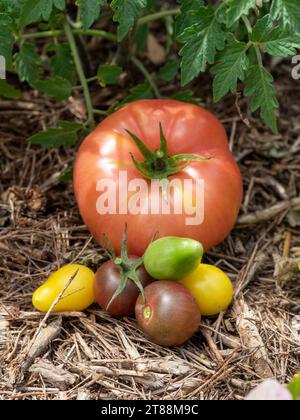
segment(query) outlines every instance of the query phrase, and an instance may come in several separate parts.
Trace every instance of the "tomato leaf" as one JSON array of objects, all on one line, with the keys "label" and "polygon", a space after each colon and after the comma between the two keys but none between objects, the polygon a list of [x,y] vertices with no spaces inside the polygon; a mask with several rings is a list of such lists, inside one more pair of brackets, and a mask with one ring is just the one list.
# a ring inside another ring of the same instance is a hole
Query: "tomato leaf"
[{"label": "tomato leaf", "polygon": [[300,35],[300,13],[299,0],[273,0],[271,5],[270,16],[273,21],[279,19],[285,27],[290,27]]},{"label": "tomato leaf", "polygon": [[236,94],[238,80],[244,80],[246,71],[249,67],[249,60],[246,54],[248,46],[244,43],[236,40],[232,34],[228,38],[228,46],[221,52],[217,56],[216,63],[210,72],[215,76],[213,84],[214,100],[217,102],[230,91]]},{"label": "tomato leaf", "polygon": [[169,82],[175,79],[175,78],[178,73],[179,67],[180,67],[180,63],[176,60],[165,64],[159,71],[158,76],[161,80],[163,80],[167,82]]},{"label": "tomato leaf", "polygon": [[0,96],[11,99],[16,99],[20,98],[21,94],[21,91],[20,91],[13,86],[9,84],[6,80],[0,80]]},{"label": "tomato leaf", "polygon": [[11,18],[15,19],[19,18],[21,10],[21,7],[22,9],[24,2],[27,0],[1,0],[0,5],[0,11],[5,11],[3,12],[8,13]]},{"label": "tomato leaf", "polygon": [[267,124],[276,134],[277,130],[277,126],[275,110],[280,106],[276,97],[276,90],[273,84],[274,79],[270,73],[263,67],[257,64],[251,66],[247,75],[245,82],[245,88],[244,92],[245,96],[252,96],[251,108],[253,112],[260,109],[260,114],[263,119]]},{"label": "tomato leaf", "polygon": [[24,4],[22,5],[20,19],[21,26],[25,26],[43,19],[44,20],[49,20],[51,14],[54,6],[60,10],[64,10],[65,6],[64,0],[25,0]]},{"label": "tomato leaf", "polygon": [[[54,75],[55,76],[59,76],[67,79],[70,83],[74,84],[75,74],[75,68],[74,63],[69,44],[58,43],[60,44],[50,44],[48,47],[48,51],[54,51],[55,53],[50,62],[50,68]],[[63,67],[62,65],[63,62]]]},{"label": "tomato leaf", "polygon": [[49,96],[53,97],[58,100],[61,101],[68,99],[71,96],[72,92],[72,85],[68,80],[58,76],[44,80],[40,80],[35,82],[34,85],[36,88]]},{"label": "tomato leaf", "polygon": [[260,45],[264,50],[266,52],[273,56],[280,57],[285,57],[297,55],[297,51],[300,47],[300,34],[298,35],[293,34],[289,28],[282,28],[282,26],[274,27],[272,23],[269,18],[271,16],[267,15],[259,20],[257,22],[253,29],[253,32],[251,38],[252,42]]},{"label": "tomato leaf", "polygon": [[62,11],[65,9],[65,0],[53,0],[54,6],[58,9]]},{"label": "tomato leaf", "polygon": [[132,102],[136,100],[145,99],[152,99],[153,97],[152,89],[149,83],[145,81],[145,83],[137,85],[130,90],[130,93],[125,99],[118,103],[113,105],[109,110],[108,112],[109,114],[115,111],[128,103]]},{"label": "tomato leaf", "polygon": [[122,41],[133,26],[135,21],[142,9],[147,7],[147,0],[112,0],[111,7],[116,10],[114,14],[113,20],[119,24],[117,35],[118,37],[118,41]]},{"label": "tomato leaf", "polygon": [[185,89],[187,90],[183,90],[176,92],[172,97],[171,95],[171,99],[177,100],[182,102],[191,103],[195,105],[203,105],[203,103],[201,99],[195,97],[193,92],[190,90]]},{"label": "tomato leaf", "polygon": [[78,140],[77,135],[79,131],[83,129],[83,125],[74,122],[64,121],[59,121],[59,128],[50,128],[47,130],[36,134],[28,139],[29,143],[41,145],[43,147],[49,147],[58,148],[62,146],[69,147],[73,146]]},{"label": "tomato leaf", "polygon": [[59,178],[61,182],[68,182],[73,180],[73,173],[74,169],[73,166],[69,168],[59,177],[61,178]]},{"label": "tomato leaf", "polygon": [[112,64],[105,64],[99,66],[97,75],[101,86],[104,87],[107,85],[111,85],[116,84],[119,78],[123,71],[123,70],[120,66]]},{"label": "tomato leaf", "polygon": [[256,1],[257,0],[245,0],[241,1],[231,0],[227,0],[226,4],[227,8],[226,15],[227,19],[227,26],[230,27],[240,19],[242,15],[248,15],[249,11],[257,6]]},{"label": "tomato leaf", "polygon": [[157,5],[159,1],[160,0],[147,0],[147,6],[146,11],[148,12],[149,10],[149,12],[154,10]]},{"label": "tomato leaf", "polygon": [[187,27],[188,28],[197,23],[198,19],[194,12],[197,12],[200,8],[204,6],[204,1],[202,0],[179,0],[179,2],[181,6],[180,10],[180,14],[177,16],[175,26],[175,31],[176,37],[180,36],[184,31]]},{"label": "tomato leaf", "polygon": [[136,45],[137,51],[138,52],[144,52],[146,49],[147,41],[149,32],[149,28],[148,25],[142,25],[137,28],[135,33],[134,36],[134,41]]},{"label": "tomato leaf", "polygon": [[185,44],[179,53],[182,57],[181,67],[182,73],[182,85],[184,86],[206,69],[207,64],[213,64],[217,50],[221,50],[224,48],[225,40],[225,34],[220,23],[218,22],[215,10],[211,7],[202,7],[197,13],[198,19],[198,23],[189,28],[186,29],[179,38],[179,41]]},{"label": "tomato leaf", "polygon": [[103,6],[107,5],[107,0],[78,0],[80,15],[84,30],[88,30],[99,17],[101,10]]},{"label": "tomato leaf", "polygon": [[16,68],[19,75],[19,77],[22,82],[26,81],[30,84],[33,85],[37,78],[40,72],[40,68],[39,65],[41,61],[40,56],[36,54],[33,46],[29,44],[24,44],[20,46],[20,51],[17,53],[15,55]]},{"label": "tomato leaf", "polygon": [[14,38],[9,27],[10,21],[11,21],[9,15],[2,13],[0,13],[0,55],[4,57],[6,62],[6,66],[8,69],[11,65],[12,61],[12,52],[14,40]]}]

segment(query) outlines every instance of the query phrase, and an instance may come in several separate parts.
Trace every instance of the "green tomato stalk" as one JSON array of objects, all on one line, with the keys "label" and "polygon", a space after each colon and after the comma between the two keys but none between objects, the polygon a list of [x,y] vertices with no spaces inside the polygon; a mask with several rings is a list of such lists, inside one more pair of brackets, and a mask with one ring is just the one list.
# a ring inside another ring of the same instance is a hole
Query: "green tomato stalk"
[{"label": "green tomato stalk", "polygon": [[153,152],[134,134],[128,130],[125,130],[133,140],[143,156],[145,160],[141,162],[137,161],[132,153],[131,155],[133,162],[138,171],[147,179],[153,179],[161,181],[168,179],[168,177],[174,175],[187,167],[192,161],[206,161],[212,159],[210,158],[201,156],[197,154],[180,154],[170,157],[168,151],[168,143],[163,131],[162,124],[159,124],[160,130],[160,148]]},{"label": "green tomato stalk", "polygon": [[121,256],[117,257],[115,253],[112,245],[108,237],[104,235],[105,244],[107,249],[105,249],[106,254],[109,258],[116,266],[120,271],[120,282],[119,286],[113,295],[111,299],[108,304],[106,309],[108,309],[113,302],[124,290],[126,286],[128,280],[132,280],[139,290],[145,300],[144,289],[137,273],[137,271],[143,263],[143,258],[139,258],[133,262],[130,261],[127,250],[127,224],[125,224],[125,228],[124,232],[122,245]]}]

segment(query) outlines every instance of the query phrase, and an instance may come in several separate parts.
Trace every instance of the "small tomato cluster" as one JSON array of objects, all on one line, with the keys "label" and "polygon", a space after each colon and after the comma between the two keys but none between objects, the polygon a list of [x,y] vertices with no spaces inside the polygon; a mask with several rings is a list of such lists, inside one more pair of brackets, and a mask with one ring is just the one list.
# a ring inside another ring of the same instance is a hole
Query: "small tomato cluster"
[{"label": "small tomato cluster", "polygon": [[51,310],[55,312],[81,311],[86,309],[96,301],[102,309],[117,317],[135,315],[138,324],[148,338],[155,343],[167,346],[176,346],[182,344],[192,337],[199,327],[201,316],[214,316],[227,309],[233,299],[233,286],[227,275],[217,267],[202,263],[203,247],[200,242],[188,238],[166,237],[157,240],[151,243],[142,258],[127,254],[127,242],[125,231],[121,256],[116,256],[108,240],[108,252],[109,260],[102,265],[95,274],[87,267],[75,264],[65,266],[53,274],[49,278],[33,295],[33,304],[38,311],[45,312]]}]

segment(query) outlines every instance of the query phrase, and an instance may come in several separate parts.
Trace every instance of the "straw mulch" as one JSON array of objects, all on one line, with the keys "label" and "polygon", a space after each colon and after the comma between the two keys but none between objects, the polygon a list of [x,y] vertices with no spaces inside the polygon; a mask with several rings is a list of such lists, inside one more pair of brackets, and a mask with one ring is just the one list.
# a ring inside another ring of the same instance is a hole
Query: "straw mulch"
[{"label": "straw mulch", "polygon": [[[277,69],[277,86],[282,105],[280,117],[280,135],[271,135],[257,117],[247,116],[247,103],[231,96],[216,106],[211,103],[210,85],[203,78],[203,83],[195,83],[194,89],[225,124],[233,152],[241,168],[244,180],[245,194],[238,225],[226,241],[206,255],[205,261],[219,266],[229,274],[235,285],[236,299],[229,311],[216,319],[203,319],[200,331],[182,348],[163,348],[147,341],[133,319],[114,319],[95,306],[85,312],[51,316],[45,320],[44,316],[34,311],[31,302],[32,292],[55,270],[64,264],[77,261],[96,269],[103,259],[100,248],[93,240],[81,221],[74,199],[71,183],[60,183],[60,177],[73,160],[75,150],[55,150],[29,146],[25,138],[63,118],[83,118],[84,110],[80,97],[76,96],[67,103],[57,104],[40,95],[25,92],[21,101],[0,101],[0,352],[0,399],[236,399],[243,399],[247,392],[264,378],[274,376],[284,384],[299,370],[300,352],[300,291],[299,274],[294,269],[296,260],[300,260],[300,210],[300,169],[299,106],[300,84],[290,78],[290,65],[282,62]],[[96,105],[111,104],[116,93],[104,89],[95,98]]]}]

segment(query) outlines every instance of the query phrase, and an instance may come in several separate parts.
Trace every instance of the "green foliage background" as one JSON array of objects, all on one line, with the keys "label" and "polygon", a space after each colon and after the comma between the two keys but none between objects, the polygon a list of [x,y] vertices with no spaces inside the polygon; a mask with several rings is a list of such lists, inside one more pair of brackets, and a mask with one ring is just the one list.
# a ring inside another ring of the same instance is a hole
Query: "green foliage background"
[{"label": "green foliage background", "polygon": [[[186,86],[203,72],[210,71],[214,78],[212,87],[214,100],[219,101],[227,94],[242,91],[245,97],[250,97],[251,110],[260,112],[261,117],[273,132],[277,131],[277,114],[278,103],[273,77],[268,69],[268,57],[288,57],[296,55],[300,45],[300,2],[296,0],[225,0],[221,1],[183,0],[164,2],[153,0],[79,0],[75,1],[59,0],[0,0],[0,55],[5,57],[8,70],[17,73],[21,82],[28,83],[31,87],[59,100],[65,100],[71,96],[74,89],[80,83],[86,101],[88,120],[85,126],[62,121],[58,127],[34,136],[32,142],[54,147],[75,144],[80,128],[93,129],[95,114],[106,115],[129,101],[144,98],[161,97],[157,82],[171,83],[180,72],[182,87]],[[101,87],[117,84],[125,63],[99,63],[98,73],[90,81],[85,76],[77,41],[78,36],[90,36],[101,37],[114,44],[131,45],[128,59],[145,75],[145,82],[133,88],[128,96],[108,110],[93,110],[88,82],[98,80]],[[139,57],[139,52],[144,50],[150,24],[159,19],[165,26],[168,38],[166,48],[170,58],[153,76]],[[6,81],[0,80],[0,96],[16,99],[21,93]],[[172,97],[180,100],[197,103],[190,89],[185,88]],[[109,19],[111,30],[99,30],[96,23],[104,17]],[[37,47],[36,40],[44,37],[47,43],[42,55]],[[174,51],[178,53],[174,59]]]}]

